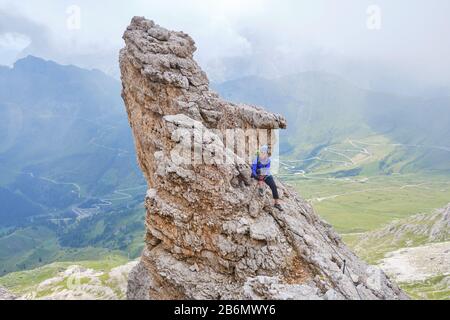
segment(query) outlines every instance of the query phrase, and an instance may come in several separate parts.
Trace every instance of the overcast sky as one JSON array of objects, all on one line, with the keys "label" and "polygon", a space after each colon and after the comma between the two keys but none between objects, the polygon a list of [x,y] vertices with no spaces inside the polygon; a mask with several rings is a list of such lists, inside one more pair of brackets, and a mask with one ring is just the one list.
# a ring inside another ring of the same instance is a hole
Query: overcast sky
[{"label": "overcast sky", "polygon": [[316,69],[350,75],[364,73],[369,79],[372,72],[380,78],[380,73],[386,72],[386,77],[395,78],[394,74],[401,74],[406,78],[442,86],[450,86],[450,1],[446,0],[343,0],[339,1],[329,0],[300,1],[296,0],[240,0],[166,0],[162,1],[144,0],[113,1],[101,0],[94,1],[82,0],[24,0],[18,1],[0,0],[0,64],[10,65],[19,57],[31,54],[65,63],[70,63],[89,68],[98,68],[117,76],[117,52],[123,44],[121,36],[132,16],[139,15],[144,16],[167,28],[186,31],[196,40],[198,49],[196,57],[214,81],[221,81],[238,76],[235,69],[244,65],[245,73],[255,73],[269,77]]}]

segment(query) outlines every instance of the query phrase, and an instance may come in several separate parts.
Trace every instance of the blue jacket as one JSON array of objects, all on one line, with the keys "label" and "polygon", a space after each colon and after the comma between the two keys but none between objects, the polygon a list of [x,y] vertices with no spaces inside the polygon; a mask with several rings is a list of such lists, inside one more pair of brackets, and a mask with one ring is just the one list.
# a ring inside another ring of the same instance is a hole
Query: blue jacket
[{"label": "blue jacket", "polygon": [[261,161],[258,155],[254,160],[252,164],[252,176],[256,177],[260,175],[266,176],[270,176],[271,175],[270,170],[271,160],[269,156],[265,161]]}]

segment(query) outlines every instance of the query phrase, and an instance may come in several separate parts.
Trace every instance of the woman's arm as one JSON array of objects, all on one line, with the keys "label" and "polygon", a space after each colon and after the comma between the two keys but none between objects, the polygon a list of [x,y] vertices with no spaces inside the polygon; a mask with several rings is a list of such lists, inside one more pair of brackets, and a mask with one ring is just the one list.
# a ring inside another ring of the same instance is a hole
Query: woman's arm
[{"label": "woman's arm", "polygon": [[257,169],[258,171],[257,165],[258,167],[258,162],[256,158],[255,158],[252,164],[252,176],[256,177],[258,176]]}]

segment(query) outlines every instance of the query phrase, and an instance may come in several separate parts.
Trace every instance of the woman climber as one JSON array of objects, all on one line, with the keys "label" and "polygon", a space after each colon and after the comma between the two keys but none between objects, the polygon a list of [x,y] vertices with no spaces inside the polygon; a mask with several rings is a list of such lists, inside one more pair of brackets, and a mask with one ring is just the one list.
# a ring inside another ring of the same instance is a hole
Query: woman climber
[{"label": "woman climber", "polygon": [[267,145],[263,145],[260,149],[257,155],[252,164],[252,178],[258,180],[259,193],[262,197],[264,194],[263,184],[266,183],[271,189],[274,200],[274,207],[280,211],[284,211],[279,202],[279,196],[276,184],[272,175],[270,171],[271,159],[269,155],[269,148]]}]

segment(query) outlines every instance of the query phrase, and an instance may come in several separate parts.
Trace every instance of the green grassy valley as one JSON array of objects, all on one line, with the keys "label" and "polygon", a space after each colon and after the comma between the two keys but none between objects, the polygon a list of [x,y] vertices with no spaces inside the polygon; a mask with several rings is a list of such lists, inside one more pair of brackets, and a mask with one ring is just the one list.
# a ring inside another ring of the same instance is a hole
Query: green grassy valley
[{"label": "green grassy valley", "polygon": [[57,261],[77,261],[101,259],[113,253],[132,259],[138,256],[143,245],[143,198],[146,191],[146,184],[137,165],[134,150],[134,145],[120,94],[120,83],[102,72],[61,65],[30,56],[16,62],[13,68],[1,68],[0,73],[0,115],[4,120],[0,126],[0,199],[2,206],[0,210],[0,276],[12,272],[32,269]]},{"label": "green grassy valley", "polygon": [[[120,255],[129,259],[133,259],[139,256],[143,247],[144,223],[144,208],[139,205],[131,210],[122,208],[116,209],[111,208],[110,212],[96,215],[74,222],[49,222],[26,227],[16,228],[4,232],[0,239],[0,263],[2,267],[0,274],[4,275],[15,271],[33,269],[57,261],[77,261],[101,259],[112,254]],[[54,223],[64,223],[63,227]]]},{"label": "green grassy valley", "polygon": [[394,220],[408,217],[421,212],[430,212],[435,209],[443,207],[449,202],[450,194],[450,181],[442,177],[437,177],[420,175],[368,176],[358,176],[350,178],[327,178],[323,175],[312,175],[302,177],[283,177],[286,182],[296,187],[300,194],[310,201],[323,218],[332,224],[343,235],[369,231],[379,228]]},{"label": "green grassy valley", "polygon": [[443,172],[441,174],[408,170],[410,159],[400,157],[409,149],[419,149],[423,147],[405,146],[393,143],[384,136],[374,136],[363,139],[357,140],[348,139],[342,142],[322,148],[315,156],[305,160],[295,160],[289,157],[282,158],[279,178],[296,187],[300,194],[311,202],[320,214],[334,226],[342,234],[358,233],[373,230],[385,225],[394,219],[404,218],[422,212],[430,212],[434,209],[442,207],[448,203],[450,198],[450,176]]},{"label": "green grassy valley", "polygon": [[[446,172],[410,171],[411,159],[401,155],[413,153],[424,146],[406,146],[394,143],[384,136],[373,136],[357,140],[349,138],[342,142],[324,147],[312,158],[296,160],[292,157],[281,158],[281,166],[280,179],[296,188],[300,195],[311,203],[322,218],[334,226],[346,242],[358,255],[371,264],[380,265],[395,277],[396,273],[406,270],[390,270],[384,259],[396,259],[390,264],[399,265],[398,259],[403,262],[427,270],[424,277],[420,279],[398,277],[398,283],[414,299],[450,299],[448,284],[450,280],[446,250],[450,248],[450,226],[448,211],[435,209],[445,208],[450,201],[450,177]],[[415,251],[433,252],[435,244],[441,244],[445,247],[434,256],[420,255]],[[445,265],[442,270],[436,271],[435,263]],[[411,253],[404,253],[405,248],[410,248]],[[431,258],[434,262],[426,262]]]}]

